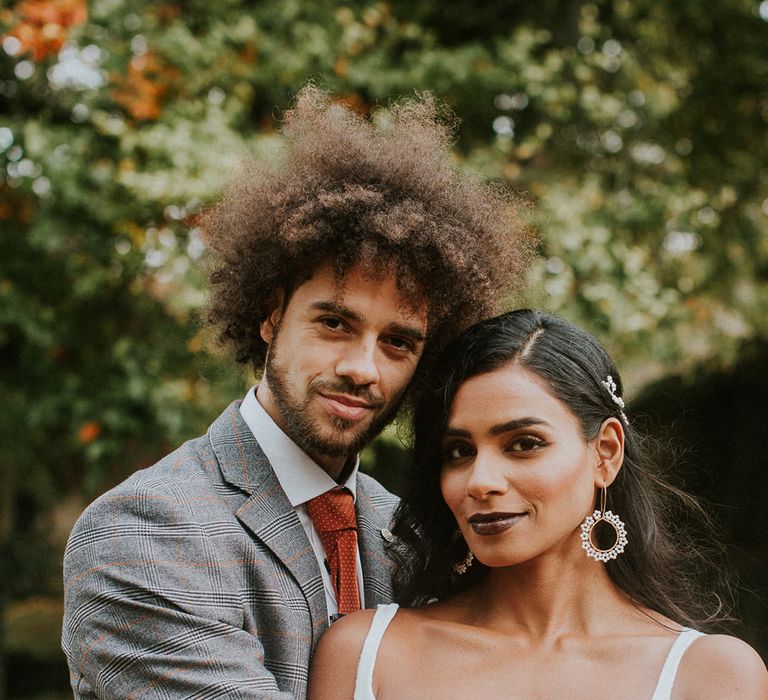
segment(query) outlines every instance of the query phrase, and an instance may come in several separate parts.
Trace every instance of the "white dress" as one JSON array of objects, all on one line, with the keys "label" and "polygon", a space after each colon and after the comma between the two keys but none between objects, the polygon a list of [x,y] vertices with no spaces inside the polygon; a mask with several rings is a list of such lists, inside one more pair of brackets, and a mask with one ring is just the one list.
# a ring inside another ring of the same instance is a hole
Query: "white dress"
[{"label": "white dress", "polygon": [[[384,633],[397,611],[398,605],[394,603],[386,605],[379,605],[376,611],[362,649],[357,669],[354,700],[376,700],[373,690],[372,681],[374,667],[379,646]],[[670,700],[673,685],[683,654],[693,641],[704,634],[686,627],[677,637],[668,653],[651,700]]]}]

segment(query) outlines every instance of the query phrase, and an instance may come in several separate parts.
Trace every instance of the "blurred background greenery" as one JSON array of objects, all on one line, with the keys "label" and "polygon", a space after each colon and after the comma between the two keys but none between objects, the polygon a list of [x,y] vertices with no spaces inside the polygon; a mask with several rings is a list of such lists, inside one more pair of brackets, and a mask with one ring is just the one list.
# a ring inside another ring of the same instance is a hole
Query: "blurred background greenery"
[{"label": "blurred background greenery", "polygon": [[[195,219],[246,153],[268,153],[281,115],[300,86],[311,78],[363,113],[390,99],[429,88],[461,117],[456,154],[464,165],[528,195],[542,242],[527,301],[584,324],[603,339],[623,367],[633,414],[643,413],[652,432],[671,435],[686,451],[679,478],[714,503],[746,590],[739,600],[742,622],[734,631],[768,652],[768,456],[768,139],[768,1],[749,0],[561,0],[411,1],[329,0],[174,0],[11,0],[0,12],[0,698],[67,698],[67,672],[59,646],[62,551],[69,529],[87,501],[204,428],[226,403],[242,394],[249,381],[209,349],[197,315],[206,293],[198,260],[206,245]],[[408,455],[390,432],[366,451],[366,468],[398,490]]]}]

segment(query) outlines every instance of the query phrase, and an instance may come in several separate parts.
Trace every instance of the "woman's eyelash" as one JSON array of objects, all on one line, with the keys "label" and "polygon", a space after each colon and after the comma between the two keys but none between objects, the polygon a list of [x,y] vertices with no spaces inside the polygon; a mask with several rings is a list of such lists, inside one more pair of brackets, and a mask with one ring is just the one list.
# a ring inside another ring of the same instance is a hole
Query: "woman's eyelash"
[{"label": "woman's eyelash", "polygon": [[446,446],[443,450],[443,458],[447,460],[454,459],[459,459],[471,455],[473,451],[471,447],[464,443],[455,443]]},{"label": "woman's eyelash", "polygon": [[[517,437],[510,441],[509,447],[514,451],[528,451],[535,448],[544,446],[546,443],[542,438],[532,435],[527,435],[525,436]],[[522,446],[522,449],[517,449],[516,446]]]}]

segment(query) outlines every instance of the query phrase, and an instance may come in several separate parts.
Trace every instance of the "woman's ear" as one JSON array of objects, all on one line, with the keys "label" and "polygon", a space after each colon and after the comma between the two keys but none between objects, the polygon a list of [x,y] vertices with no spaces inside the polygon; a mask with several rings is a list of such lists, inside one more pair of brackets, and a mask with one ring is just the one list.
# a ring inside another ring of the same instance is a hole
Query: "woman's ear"
[{"label": "woman's ear", "polygon": [[605,485],[610,485],[616,477],[623,464],[624,456],[624,427],[621,421],[614,416],[604,421],[597,436],[593,442],[598,460],[596,465],[595,482],[596,488]]},{"label": "woman's ear", "polygon": [[283,312],[285,295],[283,290],[279,289],[276,294],[265,319],[260,322],[260,334],[262,338],[267,344],[271,344],[274,337],[275,331],[278,325]]}]

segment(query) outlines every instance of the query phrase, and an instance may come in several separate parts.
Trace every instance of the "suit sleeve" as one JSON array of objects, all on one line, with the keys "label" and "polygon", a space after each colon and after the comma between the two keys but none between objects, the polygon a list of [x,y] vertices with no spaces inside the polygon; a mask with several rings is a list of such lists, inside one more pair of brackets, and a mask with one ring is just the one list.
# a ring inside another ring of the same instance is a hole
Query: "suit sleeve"
[{"label": "suit sleeve", "polygon": [[217,698],[289,700],[294,694],[280,690],[276,679],[264,664],[264,649],[258,637],[242,628],[243,606],[239,591],[227,584],[228,567],[247,566],[238,553],[219,547],[207,528],[194,520],[195,504],[184,496],[183,488],[166,485],[161,489],[148,485],[109,493],[90,506],[76,524],[67,547],[64,563],[65,609],[62,645],[68,658],[75,698],[126,699]]}]

